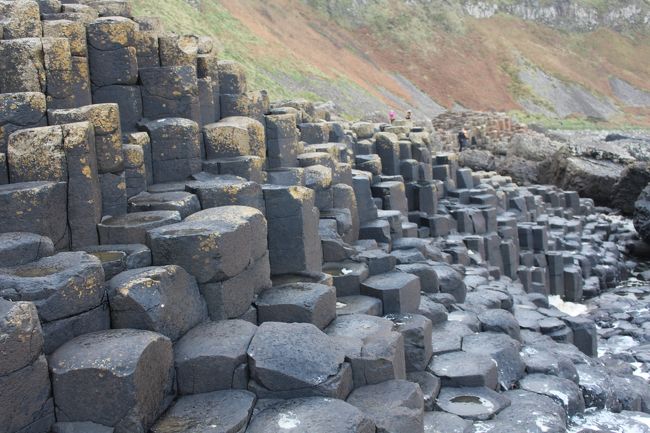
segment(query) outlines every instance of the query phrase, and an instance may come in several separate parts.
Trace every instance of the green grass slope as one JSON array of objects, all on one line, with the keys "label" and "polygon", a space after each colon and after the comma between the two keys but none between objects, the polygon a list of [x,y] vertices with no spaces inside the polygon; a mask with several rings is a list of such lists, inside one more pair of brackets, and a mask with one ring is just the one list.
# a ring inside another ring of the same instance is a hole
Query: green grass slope
[{"label": "green grass slope", "polygon": [[[463,14],[459,2],[438,1],[374,0],[364,2],[352,0],[197,0],[198,6],[179,0],[133,1],[137,15],[156,15],[162,17],[168,29],[179,33],[207,34],[215,37],[221,46],[222,57],[237,60],[246,67],[252,87],[269,89],[272,99],[301,97],[316,101],[334,101],[347,116],[357,117],[368,111],[415,108],[428,117],[436,108],[433,100],[447,108],[459,105],[472,109],[523,112],[522,100],[533,100],[540,106],[554,102],[541,100],[533,87],[521,80],[521,62],[538,69],[559,82],[577,85],[600,98],[607,98],[620,107],[620,113],[602,124],[607,125],[650,125],[650,109],[625,107],[614,95],[609,85],[609,78],[615,76],[640,89],[650,90],[650,37],[646,32],[625,34],[602,28],[591,32],[566,32],[503,14],[487,19],[477,20]],[[579,125],[591,122],[577,114],[567,120],[542,118],[529,116],[525,119]],[[600,8],[602,0],[576,0]],[[507,3],[512,0],[492,0]]]}]

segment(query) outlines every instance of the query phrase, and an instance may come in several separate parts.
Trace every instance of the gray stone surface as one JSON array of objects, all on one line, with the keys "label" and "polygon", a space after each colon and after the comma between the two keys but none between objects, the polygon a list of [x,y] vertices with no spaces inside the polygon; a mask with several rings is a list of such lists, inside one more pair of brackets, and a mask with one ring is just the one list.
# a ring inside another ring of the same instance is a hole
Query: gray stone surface
[{"label": "gray stone surface", "polygon": [[370,385],[355,389],[346,401],[358,408],[364,413],[376,424],[378,433],[408,432],[419,433],[424,432],[423,419],[424,402],[422,392],[417,384],[403,380],[391,380],[375,385]]},{"label": "gray stone surface", "polygon": [[4,376],[20,369],[31,363],[40,355],[43,345],[43,336],[35,305],[29,302],[12,302],[0,298],[0,333],[3,337],[3,344],[0,354],[0,376]]},{"label": "gray stone surface", "polygon": [[147,234],[148,244],[152,251],[154,265],[177,264],[196,277],[199,284],[220,281],[234,277],[243,272],[251,261],[264,255],[266,248],[266,225],[263,215],[257,209],[241,206],[227,206],[202,211],[192,215],[182,222],[149,230]]},{"label": "gray stone surface", "polygon": [[180,397],[158,421],[151,428],[150,433],[239,433],[244,431],[252,414],[256,399],[255,395],[247,391],[241,390],[226,390]]},{"label": "gray stone surface", "polygon": [[322,252],[320,240],[318,236],[318,211],[314,206],[314,192],[307,188],[296,186],[277,186],[265,186],[263,190],[266,209],[266,216],[269,228],[269,236],[268,241],[272,275],[299,272],[320,272],[322,265]]},{"label": "gray stone surface", "polygon": [[376,298],[360,295],[356,295],[337,298],[336,311],[337,316],[355,314],[364,314],[374,316],[378,316],[382,314],[383,308],[380,300]]},{"label": "gray stone surface", "polygon": [[0,421],[2,426],[10,432],[48,431],[54,420],[54,415],[50,381],[48,374],[48,363],[44,355],[41,355],[31,363],[11,374],[0,376],[0,398],[3,402],[0,412]]},{"label": "gray stone surface", "polygon": [[442,387],[436,402],[436,409],[456,415],[468,420],[486,420],[491,418],[510,405],[511,403],[510,399],[503,394],[498,393],[489,388],[481,387],[465,387],[461,388],[451,387]]},{"label": "gray stone surface", "polygon": [[432,347],[434,356],[437,355],[461,350],[463,337],[474,333],[467,325],[459,322],[447,321],[434,326],[432,332]]},{"label": "gray stone surface", "polygon": [[108,294],[111,313],[112,328],[126,328],[150,330],[165,335],[173,341],[177,340],[199,323],[207,319],[207,308],[204,300],[200,293],[196,280],[181,267],[173,265],[150,267],[127,271],[120,274],[110,280]]},{"label": "gray stone surface", "polygon": [[424,371],[432,357],[432,324],[430,320],[424,316],[416,314],[393,314],[385,316],[396,325],[395,330],[404,336],[404,345],[406,368],[406,372],[420,371]]},{"label": "gray stone surface", "polygon": [[568,416],[584,413],[585,405],[584,399],[579,387],[573,382],[559,377],[540,374],[530,374],[520,381],[520,385],[522,389],[550,397],[564,408]]},{"label": "gray stone surface", "polygon": [[52,242],[49,238],[32,233],[18,232],[0,233],[0,267],[11,267],[26,264],[54,254],[54,246]]},{"label": "gray stone surface", "polygon": [[[2,232],[29,232],[48,237],[53,241],[55,248],[60,249],[67,247],[69,236],[67,225],[67,195],[66,184],[62,182],[46,182],[38,181],[13,184],[0,185],[0,218],[3,222]],[[33,206],[33,203],[40,203],[40,206]]]},{"label": "gray stone surface", "polygon": [[355,387],[383,382],[387,380],[406,378],[406,366],[404,344],[404,338],[400,333],[393,331],[395,325],[388,319],[360,314],[338,316],[325,331],[330,336],[344,349],[346,358],[351,363]]},{"label": "gray stone surface", "polygon": [[249,365],[251,378],[248,387],[260,397],[297,397],[320,396],[345,399],[352,389],[352,372],[349,364],[344,362],[344,351],[329,337],[313,325],[296,323],[290,324],[267,322],[260,325],[248,348]]},{"label": "gray stone surface", "polygon": [[0,271],[0,284],[2,288],[0,294],[4,297],[18,301],[32,301],[37,307],[40,319],[45,322],[52,321],[87,311],[99,305],[104,297],[104,273],[98,258],[82,252],[64,252],[27,264],[12,268],[5,268]]},{"label": "gray stone surface", "polygon": [[201,181],[192,181],[186,183],[186,190],[194,194],[198,197],[203,209],[221,206],[228,206],[235,205],[255,207],[264,213],[265,209],[261,188],[257,183],[248,181],[241,177],[229,175],[220,175],[209,179]]},{"label": "gray stone surface", "polygon": [[489,332],[483,332],[463,337],[462,349],[467,352],[489,356],[495,364],[497,369],[499,385],[504,389],[509,389],[515,385],[525,375],[525,365],[520,355],[521,346],[519,342],[504,334],[497,334]]},{"label": "gray stone surface", "polygon": [[327,433],[331,432],[350,433],[375,433],[375,427],[374,422],[360,410],[344,401],[317,397],[294,399],[281,401],[266,407],[254,416],[247,430],[250,433],[281,433],[288,430],[298,433]]},{"label": "gray stone surface", "polygon": [[106,218],[98,225],[99,236],[101,244],[129,244],[134,243],[145,244],[147,231],[154,228],[181,222],[181,217],[178,211],[173,210],[160,210],[156,211],[140,212]]},{"label": "gray stone surface", "polygon": [[425,432],[444,433],[469,433],[473,432],[472,426],[472,422],[455,415],[446,412],[438,411],[433,412],[425,412],[424,417],[424,426]]},{"label": "gray stone surface", "polygon": [[418,384],[422,390],[424,402],[424,410],[429,412],[434,410],[434,403],[441,386],[441,382],[439,378],[426,371],[417,371],[413,372],[407,373],[407,380]]},{"label": "gray stone surface", "polygon": [[361,294],[376,297],[382,300],[384,313],[411,313],[418,310],[420,298],[420,282],[417,276],[410,274],[398,272],[391,272],[370,277],[363,282],[361,286]]},{"label": "gray stone surface", "polygon": [[434,356],[429,365],[428,370],[441,379],[443,386],[452,387],[486,387],[492,389],[498,389],[498,377],[495,363],[488,356],[460,351],[462,352],[453,352]]},{"label": "gray stone surface", "polygon": [[130,198],[128,202],[129,212],[162,211],[178,211],[182,219],[192,214],[201,210],[200,202],[195,195],[185,192],[173,192],[153,194],[143,192]]},{"label": "gray stone surface", "polygon": [[323,330],[336,316],[336,293],[333,287],[320,284],[306,283],[295,283],[270,288],[262,292],[255,302],[257,308],[259,323],[268,322],[295,322],[310,323]]},{"label": "gray stone surface", "polygon": [[195,394],[234,388],[245,389],[248,383],[247,349],[257,329],[255,325],[245,321],[236,319],[214,322],[210,321],[200,324],[191,330],[177,342],[174,348],[176,374],[179,394]]},{"label": "gray stone surface", "polygon": [[172,399],[173,363],[172,345],[169,339],[161,335],[148,331],[124,329],[105,331],[83,335],[63,345],[51,356],[50,363],[54,398],[56,402],[57,421],[90,421],[114,428],[116,433],[145,432],[164,411]]}]

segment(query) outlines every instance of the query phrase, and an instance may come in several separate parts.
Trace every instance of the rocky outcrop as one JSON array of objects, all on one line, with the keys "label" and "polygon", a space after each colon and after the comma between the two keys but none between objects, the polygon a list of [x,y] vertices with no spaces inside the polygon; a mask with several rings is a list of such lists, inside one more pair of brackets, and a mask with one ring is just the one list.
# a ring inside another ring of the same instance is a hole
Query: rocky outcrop
[{"label": "rocky outcrop", "polygon": [[[467,113],[457,116],[471,126],[475,146],[459,157],[481,171],[459,166],[457,154],[443,150],[456,139],[452,131],[433,132],[404,120],[386,123],[335,121],[325,108],[302,100],[271,103],[266,92],[250,90],[242,65],[218,59],[211,38],[164,33],[157,19],[133,17],[128,1],[110,1],[85,4],[0,0],[6,18],[0,52],[9,54],[0,68],[2,94],[41,93],[49,125],[32,125],[33,97],[4,97],[22,108],[0,103],[0,118],[9,134],[0,195],[0,421],[2,433],[87,433],[320,431],[423,433],[438,421],[483,431],[482,421],[505,433],[549,419],[563,432],[569,415],[597,412],[601,401],[617,401],[616,409],[650,413],[647,385],[634,377],[632,368],[649,369],[648,356],[642,345],[624,359],[596,359],[599,344],[616,353],[616,332],[636,343],[647,340],[647,295],[625,309],[623,296],[605,316],[573,317],[550,304],[594,298],[604,305],[629,268],[617,245],[635,237],[632,228],[600,214],[593,200],[555,186],[535,183],[551,175],[590,195],[603,194],[592,186],[613,173],[586,164],[623,164],[604,152],[585,155],[522,127],[501,114]],[[70,28],[42,24],[46,21],[74,21],[75,37],[41,38],[40,28]],[[73,59],[88,67],[88,77],[68,67]],[[25,122],[8,115],[14,109],[30,114]],[[619,415],[627,424],[644,415]],[[596,329],[596,321],[610,323],[610,330]],[[85,92],[103,103],[90,105]],[[488,170],[500,168],[515,178]],[[440,126],[457,115],[439,118]],[[435,408],[442,415],[424,415]]]},{"label": "rocky outcrop", "polygon": [[650,186],[646,186],[638,197],[634,209],[634,225],[641,238],[650,243]]},{"label": "rocky outcrop", "polygon": [[467,14],[480,19],[488,18],[498,13],[506,13],[522,18],[565,30],[574,31],[591,31],[600,27],[605,27],[617,30],[626,30],[638,28],[646,28],[650,22],[650,9],[646,3],[640,0],[625,2],[613,5],[607,4],[607,7],[599,7],[590,2],[556,0],[549,2],[537,0],[519,0],[505,3],[486,0],[464,0],[462,7]]},{"label": "rocky outcrop", "polygon": [[650,170],[647,165],[650,159],[644,139],[640,137],[601,133],[583,133],[538,131],[515,123],[502,114],[470,112],[454,113],[449,112],[439,116],[432,121],[437,131],[431,136],[440,148],[450,150],[458,149],[456,134],[463,127],[469,130],[471,146],[459,154],[459,164],[474,170],[492,170],[510,177],[519,184],[547,183],[579,192],[581,196],[592,198],[599,205],[618,208],[626,215],[631,215],[634,209],[634,203],[640,192],[650,180]]}]

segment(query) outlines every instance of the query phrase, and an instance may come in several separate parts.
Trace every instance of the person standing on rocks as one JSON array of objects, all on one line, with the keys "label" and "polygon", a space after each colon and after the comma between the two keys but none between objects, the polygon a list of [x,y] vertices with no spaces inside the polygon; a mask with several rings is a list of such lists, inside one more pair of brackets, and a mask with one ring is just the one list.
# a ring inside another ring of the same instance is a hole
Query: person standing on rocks
[{"label": "person standing on rocks", "polygon": [[396,112],[394,110],[390,110],[389,113],[389,120],[391,124],[395,121],[396,117]]},{"label": "person standing on rocks", "polygon": [[467,130],[464,128],[458,133],[459,152],[462,152],[464,148],[468,147],[468,141],[469,139]]},{"label": "person standing on rocks", "polygon": [[409,110],[406,112],[405,119],[407,120],[411,120],[412,118],[412,112],[413,111]]}]

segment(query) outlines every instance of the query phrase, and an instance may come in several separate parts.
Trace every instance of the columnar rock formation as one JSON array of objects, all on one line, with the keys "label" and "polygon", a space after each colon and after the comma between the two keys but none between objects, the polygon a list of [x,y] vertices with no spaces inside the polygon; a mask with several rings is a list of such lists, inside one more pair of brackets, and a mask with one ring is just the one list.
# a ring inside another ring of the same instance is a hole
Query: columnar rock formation
[{"label": "columnar rock formation", "polygon": [[592,198],[597,205],[617,208],[627,215],[632,215],[635,201],[643,189],[650,181],[650,154],[644,141],[616,133],[596,137],[595,133],[587,133],[584,138],[557,131],[547,131],[542,128],[530,128],[515,121],[503,113],[462,111],[458,112],[446,112],[431,120],[436,132],[433,137],[434,148],[446,151],[457,151],[459,147],[457,135],[462,128],[468,129],[470,143],[459,156],[459,165],[478,170],[494,170],[500,174],[512,177],[516,183],[526,185],[538,183],[554,184],[560,188],[574,190],[584,197]]},{"label": "columnar rock formation", "polygon": [[[609,372],[620,380],[610,385],[607,367],[597,360],[596,326],[592,320],[570,317],[548,305],[549,294],[578,302],[615,285],[628,271],[614,242],[631,238],[633,234],[594,211],[593,201],[551,186],[518,186],[507,176],[459,167],[456,154],[437,152],[429,132],[403,121],[392,125],[330,121],[305,100],[271,104],[266,93],[250,90],[240,64],[219,59],[209,38],[165,33],[158,19],[133,17],[128,1],[116,0],[60,4],[55,0],[0,1],[0,223],[0,431],[11,433],[114,432],[379,432],[412,433],[469,425],[476,420],[499,432],[550,422],[563,432],[569,417],[609,400],[628,411],[650,411],[649,392],[624,370]],[[530,407],[544,408],[536,419]]]}]

